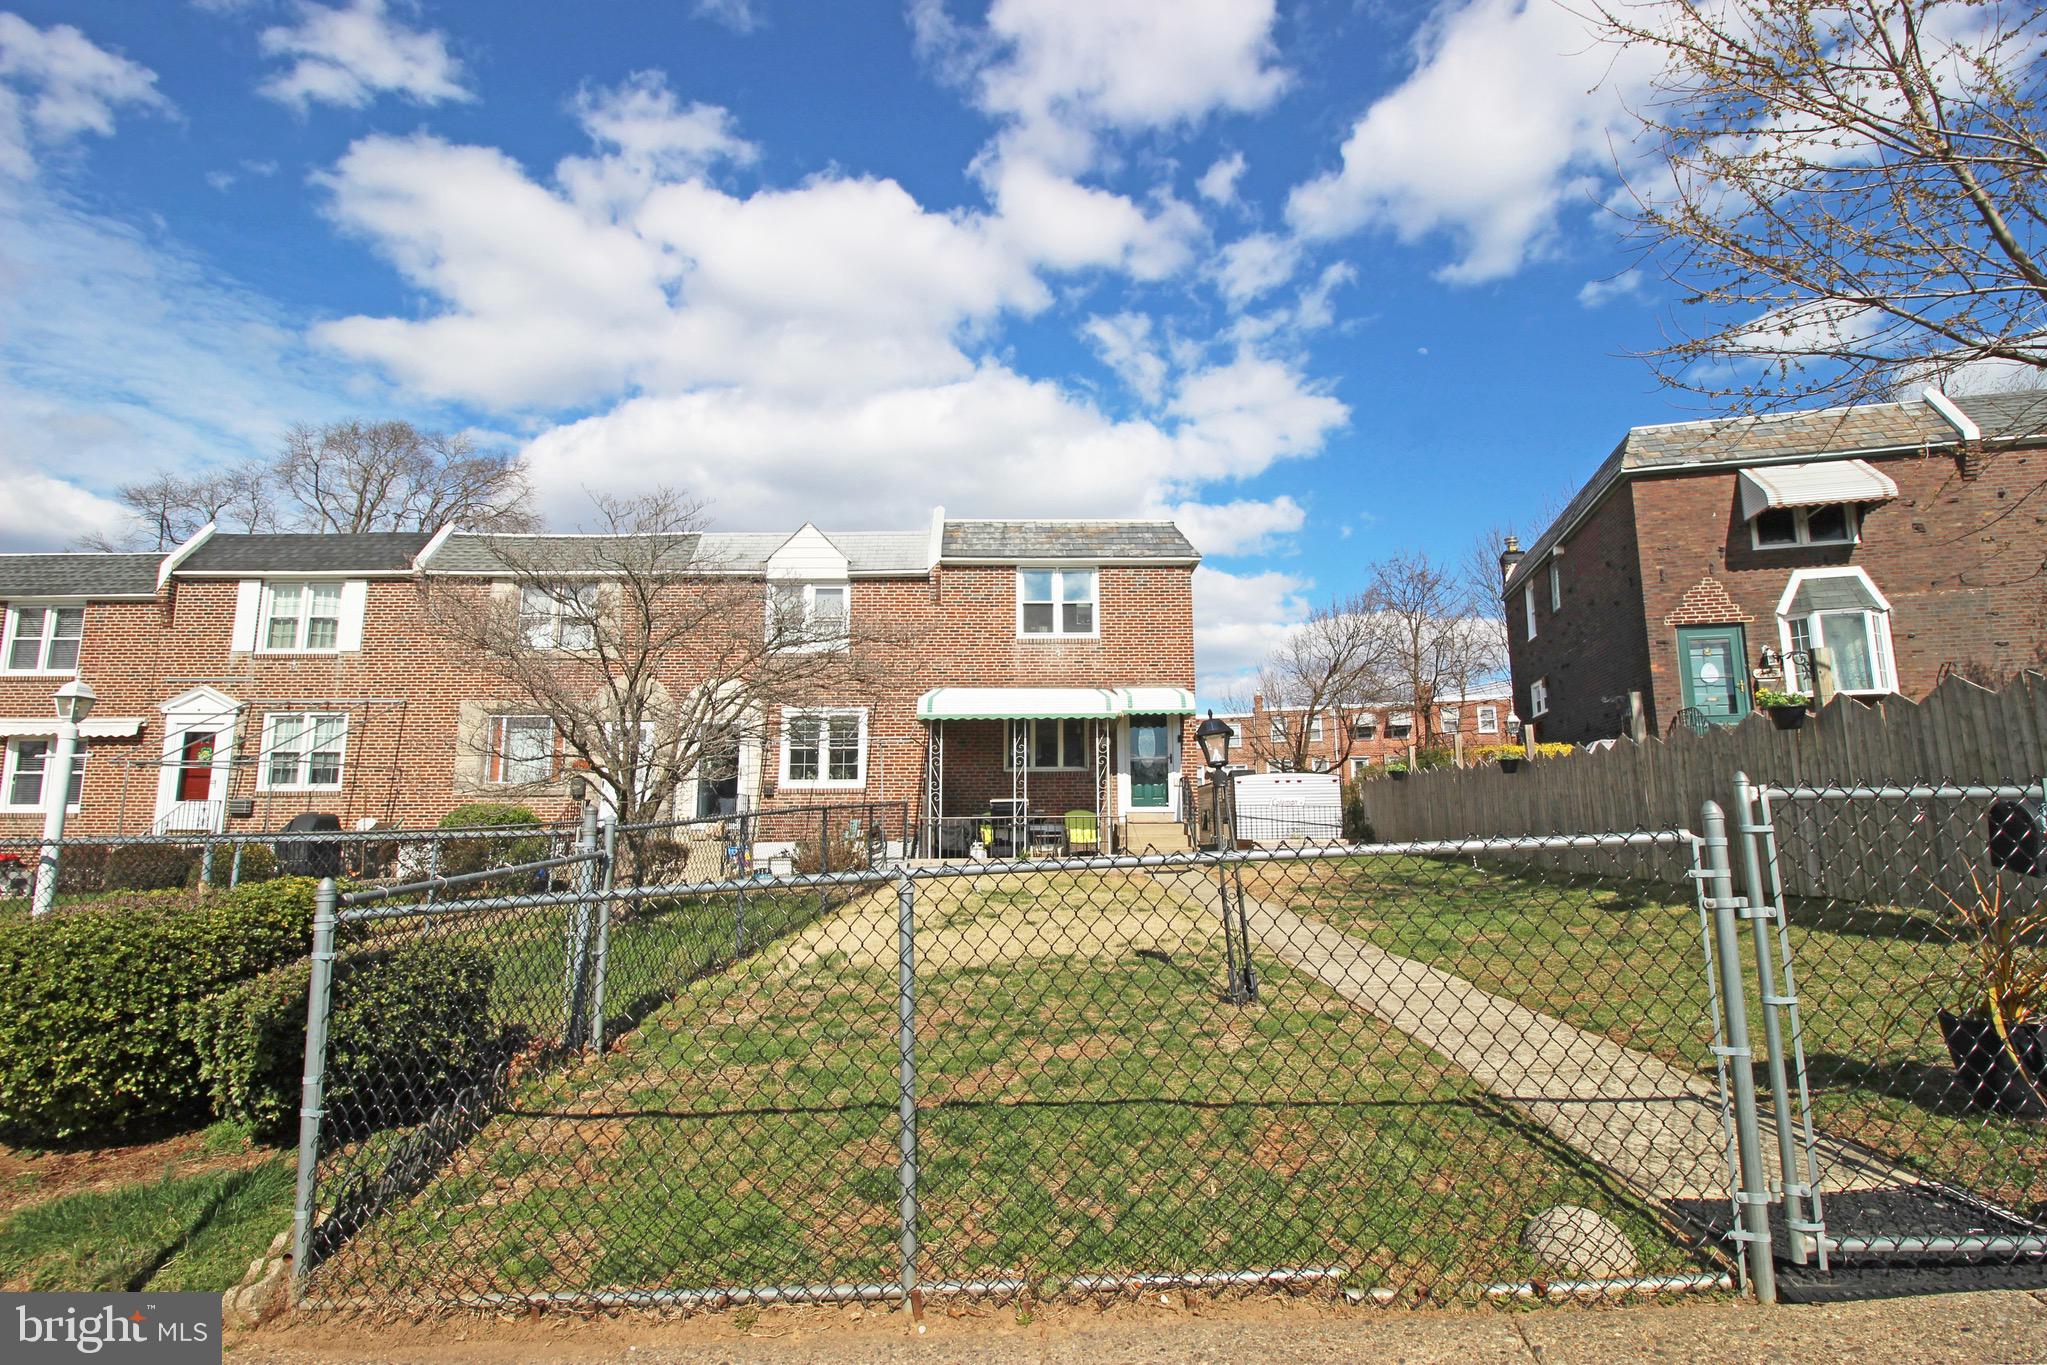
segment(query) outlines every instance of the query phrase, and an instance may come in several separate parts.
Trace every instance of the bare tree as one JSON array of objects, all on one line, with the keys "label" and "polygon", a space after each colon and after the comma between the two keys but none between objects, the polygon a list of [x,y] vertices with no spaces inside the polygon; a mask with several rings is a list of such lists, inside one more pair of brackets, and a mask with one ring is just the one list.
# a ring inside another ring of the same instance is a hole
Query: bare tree
[{"label": "bare tree", "polygon": [[131,514],[132,524],[123,536],[93,535],[83,540],[85,549],[104,550],[152,548],[163,551],[187,539],[209,522],[223,523],[240,531],[267,530],[274,518],[266,468],[260,464],[250,463],[187,478],[165,473],[144,482],[121,486],[115,496]]},{"label": "bare tree", "polygon": [[509,532],[529,530],[537,525],[523,463],[518,457],[480,451],[469,436],[420,431],[404,421],[348,421],[320,427],[293,426],[272,469],[272,478],[293,524],[301,529],[348,532],[434,529],[451,523],[471,530]]},{"label": "bare tree", "polygon": [[1369,590],[1388,640],[1388,695],[1413,708],[1417,744],[1426,745],[1437,736],[1436,705],[1443,698],[1464,695],[1480,682],[1499,674],[1506,662],[1505,632],[1492,600],[1475,600],[1465,576],[1419,552],[1403,552],[1375,565]]},{"label": "bare tree", "polygon": [[[628,499],[597,498],[597,534],[573,538],[498,536],[488,542],[503,571],[493,580],[431,579],[427,604],[434,627],[496,681],[508,708],[548,717],[568,761],[589,774],[623,822],[656,820],[668,811],[680,783],[693,772],[715,771],[730,752],[777,736],[784,708],[841,707],[869,701],[894,671],[898,651],[879,623],[844,610],[823,613],[733,565],[706,562],[699,543],[704,508],[671,490]],[[798,718],[820,750],[819,763],[829,763],[830,722]]]},{"label": "bare tree", "polygon": [[[1316,609],[1268,658],[1260,670],[1259,688],[1272,715],[1245,738],[1245,749],[1254,758],[1288,771],[1308,771],[1316,758],[1310,725],[1317,716],[1336,727],[1332,766],[1340,771],[1348,760],[1353,741],[1351,719],[1382,685],[1393,657],[1392,640],[1375,594],[1369,590]],[[1272,734],[1273,718],[1286,718],[1284,736]]]},{"label": "bare tree", "polygon": [[1630,163],[1626,213],[1649,260],[1685,291],[1680,339],[1647,355],[1666,383],[1754,408],[1821,397],[1850,402],[1889,395],[1901,380],[1937,378],[1966,367],[2012,370],[2029,387],[2047,378],[2047,144],[2041,122],[2047,88],[2047,11],[2029,0],[1733,0],[1707,5],[1654,0],[1586,0],[1582,12],[1606,41],[1661,65],[1635,115],[1652,156]]}]

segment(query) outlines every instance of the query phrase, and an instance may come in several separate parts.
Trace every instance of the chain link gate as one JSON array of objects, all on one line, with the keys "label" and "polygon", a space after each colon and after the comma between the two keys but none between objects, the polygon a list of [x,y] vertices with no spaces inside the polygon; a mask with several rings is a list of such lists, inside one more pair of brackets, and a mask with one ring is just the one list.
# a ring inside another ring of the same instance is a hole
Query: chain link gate
[{"label": "chain link gate", "polygon": [[1747,903],[1756,907],[1749,983],[1767,1026],[1768,1127],[1776,1131],[1774,1188],[1784,1231],[1778,1258],[1788,1272],[1817,1285],[1868,1272],[1964,1286],[2010,1276],[2047,1277],[2047,1059],[2039,1010],[2047,993],[2047,916],[2041,899],[2047,856],[2040,818],[2047,796],[2041,785],[1798,786],[1754,784],[1738,773],[1734,781]]},{"label": "chain link gate", "polygon": [[[1701,836],[1682,830],[1009,863],[949,863],[728,881],[617,885],[607,841],[586,836],[558,892],[438,885],[429,904],[379,892],[326,916],[309,1005],[297,1285],[304,1303],[335,1310],[921,1300],[932,1293],[1041,1297],[1259,1286],[1383,1303],[1666,1292],[1732,1286],[1742,1245],[1769,1247],[1742,995],[1719,989],[1737,909],[1724,836],[1709,809]],[[367,1045],[388,963],[428,953],[466,986],[445,1012],[408,1002],[419,1043],[390,1056]]]}]

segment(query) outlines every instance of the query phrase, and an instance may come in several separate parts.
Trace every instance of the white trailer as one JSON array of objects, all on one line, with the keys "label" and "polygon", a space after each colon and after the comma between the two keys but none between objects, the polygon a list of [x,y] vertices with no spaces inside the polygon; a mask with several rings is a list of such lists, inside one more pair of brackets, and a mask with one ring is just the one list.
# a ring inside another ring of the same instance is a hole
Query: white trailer
[{"label": "white trailer", "polygon": [[1342,822],[1340,779],[1335,773],[1238,774],[1234,780],[1237,837],[1241,843],[1262,846],[1341,842]]}]

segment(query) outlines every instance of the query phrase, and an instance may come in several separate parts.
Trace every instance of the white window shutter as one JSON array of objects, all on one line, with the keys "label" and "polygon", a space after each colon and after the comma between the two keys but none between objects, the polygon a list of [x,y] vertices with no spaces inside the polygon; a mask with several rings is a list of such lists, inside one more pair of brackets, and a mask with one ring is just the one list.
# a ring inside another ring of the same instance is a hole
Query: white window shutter
[{"label": "white window shutter", "polygon": [[263,581],[252,579],[239,581],[237,594],[235,616],[231,640],[231,652],[244,653],[254,652],[259,630]]},{"label": "white window shutter", "polygon": [[341,613],[337,638],[339,652],[358,652],[362,646],[367,587],[367,580],[345,580],[342,586]]}]

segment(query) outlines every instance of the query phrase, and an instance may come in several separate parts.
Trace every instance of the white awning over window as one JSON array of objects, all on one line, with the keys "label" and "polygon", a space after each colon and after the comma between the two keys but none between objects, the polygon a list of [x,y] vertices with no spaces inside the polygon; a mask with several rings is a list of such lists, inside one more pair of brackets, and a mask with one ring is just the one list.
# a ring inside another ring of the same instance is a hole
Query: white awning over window
[{"label": "white awning over window", "polygon": [[1125,688],[999,687],[951,687],[932,689],[918,698],[917,717],[923,721],[981,719],[1107,719],[1133,714],[1190,714],[1195,710],[1192,692],[1181,688],[1146,686]]},{"label": "white awning over window", "polygon": [[1742,469],[1740,476],[1743,519],[1751,520],[1767,509],[1850,503],[1884,502],[1898,497],[1896,482],[1865,460],[1853,459]]},{"label": "white awning over window", "polygon": [[[140,718],[89,718],[80,724],[81,737],[87,739],[131,738],[140,733],[143,722]],[[56,736],[57,721],[53,718],[0,718],[0,737],[17,737]]]}]

